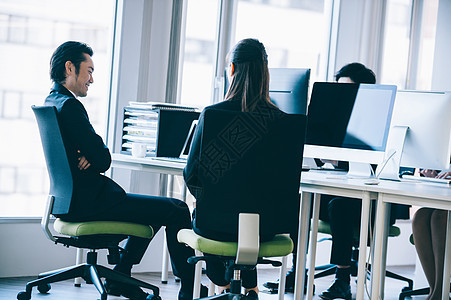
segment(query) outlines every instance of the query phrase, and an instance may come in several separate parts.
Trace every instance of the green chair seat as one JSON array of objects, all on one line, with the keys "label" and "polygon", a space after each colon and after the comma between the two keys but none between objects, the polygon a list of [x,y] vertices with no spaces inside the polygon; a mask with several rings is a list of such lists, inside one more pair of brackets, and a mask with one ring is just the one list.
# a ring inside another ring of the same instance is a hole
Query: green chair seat
[{"label": "green chair seat", "polygon": [[141,238],[150,239],[152,238],[154,233],[153,228],[147,225],[136,224],[134,223],[111,221],[102,221],[80,222],[68,222],[57,219],[54,224],[54,228],[58,233],[70,236],[82,236],[103,234],[122,235],[141,237]]},{"label": "green chair seat", "polygon": [[[330,224],[321,220],[319,220],[318,225],[318,232],[326,234],[332,235],[331,229],[330,228]],[[389,232],[388,236],[392,237],[396,237],[400,235],[401,232],[399,227],[395,226],[396,225],[391,225],[389,228]],[[359,240],[359,230],[354,230],[354,238],[355,240]]]},{"label": "green chair seat", "polygon": [[[203,237],[197,234],[193,230],[187,229],[183,229],[178,232],[178,240],[180,243],[184,243],[190,247],[205,253],[222,256],[233,257],[237,255],[238,243],[236,242],[227,242],[217,241]],[[278,234],[270,241],[264,242],[260,244],[259,257],[274,257],[285,256],[291,253],[293,249],[293,243],[289,236],[282,234]]]}]

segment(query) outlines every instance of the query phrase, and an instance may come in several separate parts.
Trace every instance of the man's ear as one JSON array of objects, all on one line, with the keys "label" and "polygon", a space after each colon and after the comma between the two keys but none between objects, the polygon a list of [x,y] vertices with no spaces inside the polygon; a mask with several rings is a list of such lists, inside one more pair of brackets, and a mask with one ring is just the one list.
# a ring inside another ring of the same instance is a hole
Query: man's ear
[{"label": "man's ear", "polygon": [[72,73],[73,72],[75,72],[75,67],[71,61],[66,61],[65,65],[66,75],[68,75]]},{"label": "man's ear", "polygon": [[235,67],[234,68],[234,63],[231,63],[230,74],[230,76],[233,76]]}]

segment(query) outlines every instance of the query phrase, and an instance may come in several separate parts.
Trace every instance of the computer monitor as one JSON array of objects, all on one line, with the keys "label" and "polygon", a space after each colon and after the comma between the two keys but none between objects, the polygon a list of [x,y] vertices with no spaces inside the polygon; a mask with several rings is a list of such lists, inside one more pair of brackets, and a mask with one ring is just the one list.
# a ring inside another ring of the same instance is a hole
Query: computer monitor
[{"label": "computer monitor", "polygon": [[270,98],[273,103],[283,111],[290,114],[306,114],[308,94],[308,90],[310,75],[310,69],[292,68],[270,68],[269,71],[270,75],[269,92]]},{"label": "computer monitor", "polygon": [[187,136],[181,152],[179,157],[181,158],[185,158],[187,159],[188,157],[191,145],[197,126],[198,122],[198,120],[193,120]]},{"label": "computer monitor", "polygon": [[380,177],[388,179],[399,179],[398,175],[399,167],[408,167],[440,170],[449,168],[451,152],[451,92],[402,91],[397,93],[387,148],[387,165],[381,171]]},{"label": "computer monitor", "polygon": [[[310,69],[298,68],[270,68],[269,71],[270,78],[269,87],[269,94],[271,101],[283,111],[290,114],[306,114],[310,73]],[[225,95],[229,86],[228,77],[226,73],[225,77],[224,94]]]},{"label": "computer monitor", "polygon": [[304,153],[304,157],[346,161],[352,163],[377,164],[383,161],[396,94],[396,86],[392,85],[360,84],[316,82],[313,87],[310,103],[308,109],[308,120],[306,142]]}]

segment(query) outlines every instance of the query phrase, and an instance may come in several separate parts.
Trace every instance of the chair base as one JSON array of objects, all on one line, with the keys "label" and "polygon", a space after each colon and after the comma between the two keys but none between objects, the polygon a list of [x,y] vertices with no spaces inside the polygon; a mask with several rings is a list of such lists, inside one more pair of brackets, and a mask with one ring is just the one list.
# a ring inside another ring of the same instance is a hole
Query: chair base
[{"label": "chair base", "polygon": [[407,297],[415,296],[420,295],[428,295],[430,291],[430,288],[422,288],[420,289],[412,290],[408,290],[404,291],[404,288],[402,293],[400,293],[399,298],[399,300],[402,300],[406,298]]},{"label": "chair base", "polygon": [[[430,289],[428,286],[427,288],[423,288],[412,290],[411,288],[410,290],[406,288],[403,289],[399,296],[399,300],[403,300],[407,297],[422,295],[427,295],[430,293]],[[451,289],[451,285],[450,283],[450,287]]]},{"label": "chair base", "polygon": [[17,296],[17,300],[27,300],[31,299],[32,289],[36,285],[41,293],[47,293],[50,289],[50,283],[58,282],[79,277],[83,278],[88,284],[93,284],[99,292],[101,300],[107,300],[107,292],[104,285],[100,279],[103,278],[129,285],[146,288],[152,290],[153,294],[151,299],[155,300],[159,300],[159,288],[153,285],[100,265],[97,265],[96,260],[97,252],[89,252],[88,255],[87,263],[43,273],[40,274],[37,279],[27,283],[25,292],[20,292]]}]

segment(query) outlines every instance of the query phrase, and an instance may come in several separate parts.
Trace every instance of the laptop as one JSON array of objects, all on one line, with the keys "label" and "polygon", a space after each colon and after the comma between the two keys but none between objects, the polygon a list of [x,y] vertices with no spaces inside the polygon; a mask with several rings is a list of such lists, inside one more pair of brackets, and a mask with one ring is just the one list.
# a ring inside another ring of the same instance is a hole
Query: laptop
[{"label": "laptop", "polygon": [[193,120],[192,122],[183,146],[181,151],[178,157],[153,157],[153,159],[166,161],[179,162],[186,163],[188,156],[191,144],[198,122],[198,120]]}]

